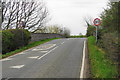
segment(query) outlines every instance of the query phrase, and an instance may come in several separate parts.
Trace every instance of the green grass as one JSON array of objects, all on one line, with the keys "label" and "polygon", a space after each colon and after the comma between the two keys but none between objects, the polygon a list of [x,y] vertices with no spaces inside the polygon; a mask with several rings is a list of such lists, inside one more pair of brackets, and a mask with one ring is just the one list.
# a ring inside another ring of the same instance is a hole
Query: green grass
[{"label": "green grass", "polygon": [[28,49],[39,45],[47,42],[52,40],[59,39],[61,38],[52,38],[54,39],[49,39],[38,41],[31,43],[26,46],[21,48],[14,51],[12,51],[3,55],[2,54],[2,58],[6,58],[7,57],[18,53]]},{"label": "green grass", "polygon": [[83,38],[87,36],[84,35],[80,35],[82,36],[70,36],[70,38]]},{"label": "green grass", "polygon": [[95,45],[95,37],[91,36],[89,37],[88,38],[88,43],[89,53],[90,57],[89,55],[91,68],[92,77],[95,78],[115,78],[117,75],[117,67],[114,65],[112,65],[112,61],[111,61],[105,57],[106,53],[101,49]]}]

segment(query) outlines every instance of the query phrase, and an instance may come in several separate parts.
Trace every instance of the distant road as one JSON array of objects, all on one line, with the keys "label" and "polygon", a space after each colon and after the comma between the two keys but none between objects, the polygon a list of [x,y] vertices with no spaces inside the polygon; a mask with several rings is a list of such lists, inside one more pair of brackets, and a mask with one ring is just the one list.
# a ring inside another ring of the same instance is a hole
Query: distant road
[{"label": "distant road", "polygon": [[51,41],[33,48],[25,51],[16,55],[10,57],[2,60],[2,74],[3,78],[80,78],[80,73],[82,62],[83,51],[83,47],[85,39],[86,38],[68,38],[66,39],[59,39]]}]

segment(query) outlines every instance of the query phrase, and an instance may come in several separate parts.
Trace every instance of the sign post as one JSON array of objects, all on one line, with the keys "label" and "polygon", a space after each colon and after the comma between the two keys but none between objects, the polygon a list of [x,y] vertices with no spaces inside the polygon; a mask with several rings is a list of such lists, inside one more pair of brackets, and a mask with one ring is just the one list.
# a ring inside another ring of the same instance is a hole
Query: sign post
[{"label": "sign post", "polygon": [[96,42],[97,44],[98,34],[98,27],[101,23],[101,20],[99,18],[95,18],[93,22],[96,28]]}]

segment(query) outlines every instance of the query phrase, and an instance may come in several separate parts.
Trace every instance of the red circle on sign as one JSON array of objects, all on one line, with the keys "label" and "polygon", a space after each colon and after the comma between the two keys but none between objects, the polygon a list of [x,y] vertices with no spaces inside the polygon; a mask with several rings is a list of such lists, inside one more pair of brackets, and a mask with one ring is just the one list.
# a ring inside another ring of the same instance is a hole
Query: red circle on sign
[{"label": "red circle on sign", "polygon": [[98,18],[96,18],[96,20],[95,18],[93,22],[95,26],[99,26],[101,24],[101,20]]}]

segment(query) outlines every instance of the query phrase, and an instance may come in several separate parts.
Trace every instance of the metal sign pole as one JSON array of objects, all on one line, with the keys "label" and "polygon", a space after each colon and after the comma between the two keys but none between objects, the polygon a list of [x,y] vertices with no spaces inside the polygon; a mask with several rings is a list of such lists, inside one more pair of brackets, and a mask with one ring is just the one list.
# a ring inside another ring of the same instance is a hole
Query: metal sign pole
[{"label": "metal sign pole", "polygon": [[96,26],[96,42],[97,44],[97,39],[98,35],[97,37],[98,33],[97,27],[99,26]]}]

